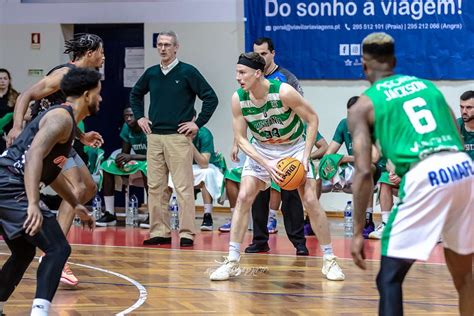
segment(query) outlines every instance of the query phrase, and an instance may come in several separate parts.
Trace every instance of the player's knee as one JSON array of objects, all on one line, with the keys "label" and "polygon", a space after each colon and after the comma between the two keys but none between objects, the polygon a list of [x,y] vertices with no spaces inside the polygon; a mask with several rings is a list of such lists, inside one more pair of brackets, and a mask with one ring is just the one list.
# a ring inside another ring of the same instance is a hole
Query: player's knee
[{"label": "player's knee", "polygon": [[36,248],[34,247],[27,247],[29,248],[24,248],[20,251],[16,251],[11,254],[13,258],[16,262],[20,262],[24,265],[28,266],[33,260],[35,256],[36,252]]},{"label": "player's knee", "polygon": [[238,202],[245,205],[250,205],[253,201],[254,196],[249,192],[248,191],[240,190],[238,196]]}]

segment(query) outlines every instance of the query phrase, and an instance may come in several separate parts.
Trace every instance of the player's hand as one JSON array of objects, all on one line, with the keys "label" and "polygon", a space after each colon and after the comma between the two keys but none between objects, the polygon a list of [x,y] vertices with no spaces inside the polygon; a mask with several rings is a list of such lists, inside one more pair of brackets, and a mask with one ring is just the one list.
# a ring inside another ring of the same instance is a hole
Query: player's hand
[{"label": "player's hand", "polygon": [[80,142],[85,145],[88,146],[95,148],[101,147],[103,145],[104,141],[102,137],[99,133],[94,131],[92,131],[85,133],[81,134],[80,138]]},{"label": "player's hand", "polygon": [[179,124],[178,132],[178,133],[183,134],[186,136],[190,136],[192,137],[198,133],[199,127],[193,122],[195,121],[191,121],[189,122],[184,122]]},{"label": "player's hand", "polygon": [[25,229],[26,234],[33,236],[37,233],[38,233],[41,228],[43,220],[43,216],[39,207],[38,203],[37,203],[33,205],[28,205],[27,212],[27,218],[23,226]]},{"label": "player's hand", "polygon": [[263,166],[270,174],[270,175],[274,182],[278,183],[276,184],[283,182],[284,179],[283,178],[285,175],[286,174],[277,168],[277,164],[279,161],[279,159],[275,159],[277,160],[266,160]]},{"label": "player's hand", "polygon": [[84,228],[87,227],[91,230],[95,228],[95,218],[89,214],[88,209],[84,206],[80,204],[79,204],[75,207],[74,211],[79,217],[81,221]]},{"label": "player's hand", "polygon": [[117,166],[122,167],[131,160],[131,155],[129,154],[121,153],[117,155],[115,159],[115,162]]},{"label": "player's hand", "polygon": [[395,174],[396,173],[390,172],[389,175],[389,179],[391,183],[395,185],[399,185],[399,184],[401,180],[402,179]]},{"label": "player's hand", "polygon": [[151,130],[150,125],[151,127],[152,123],[148,118],[144,117],[141,117],[137,122],[140,127],[145,134],[151,134]]},{"label": "player's hand", "polygon": [[10,147],[22,131],[22,129],[14,126],[9,132],[7,136],[6,143],[6,147]]},{"label": "player's hand", "polygon": [[363,234],[357,234],[353,236],[351,244],[351,254],[354,262],[357,266],[363,270],[366,270],[366,266],[364,248],[364,239],[362,235]]},{"label": "player's hand", "polygon": [[240,162],[240,160],[238,156],[239,152],[239,147],[237,146],[233,146],[230,157],[233,162],[236,162],[234,163]]}]

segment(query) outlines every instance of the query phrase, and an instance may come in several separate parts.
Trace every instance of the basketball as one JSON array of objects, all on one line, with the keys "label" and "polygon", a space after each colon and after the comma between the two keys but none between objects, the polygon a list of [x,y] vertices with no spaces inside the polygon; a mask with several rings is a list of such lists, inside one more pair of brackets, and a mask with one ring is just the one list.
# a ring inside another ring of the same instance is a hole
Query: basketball
[{"label": "basketball", "polygon": [[282,189],[287,190],[294,190],[298,188],[302,184],[306,177],[306,172],[303,166],[300,161],[294,158],[288,157],[280,160],[277,164],[277,168],[286,174],[283,177],[283,182],[277,183]]}]

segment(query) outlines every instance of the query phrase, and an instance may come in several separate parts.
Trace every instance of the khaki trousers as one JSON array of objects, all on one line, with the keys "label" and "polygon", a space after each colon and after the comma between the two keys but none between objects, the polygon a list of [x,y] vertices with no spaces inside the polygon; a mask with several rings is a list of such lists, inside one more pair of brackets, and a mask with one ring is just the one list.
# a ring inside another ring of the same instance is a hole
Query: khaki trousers
[{"label": "khaki trousers", "polygon": [[168,188],[168,175],[170,172],[175,188],[179,209],[179,234],[180,238],[185,238],[194,239],[195,231],[195,205],[193,183],[193,173],[192,169],[193,155],[192,140],[181,134],[171,134],[167,135],[149,134],[147,137],[147,170],[149,193],[148,205],[150,217],[150,237],[171,237],[170,216],[168,208],[170,197],[170,192]]}]

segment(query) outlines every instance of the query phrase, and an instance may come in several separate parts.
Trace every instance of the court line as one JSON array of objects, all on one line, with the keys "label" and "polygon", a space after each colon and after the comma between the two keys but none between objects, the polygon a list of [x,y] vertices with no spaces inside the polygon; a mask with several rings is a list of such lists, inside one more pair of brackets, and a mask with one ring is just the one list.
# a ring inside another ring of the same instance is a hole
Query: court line
[{"label": "court line", "polygon": [[[240,294],[245,295],[261,295],[270,296],[289,297],[312,298],[330,300],[351,300],[371,302],[378,302],[378,297],[373,299],[369,298],[334,296],[315,295],[299,293],[281,293],[269,292],[247,291],[230,290],[182,287],[162,285],[145,285],[149,288],[184,290],[207,292],[223,292]],[[140,307],[145,301],[147,297],[147,292],[145,287],[136,281],[118,273],[100,268],[71,262],[67,263],[104,272],[117,276],[133,284],[101,282],[90,281],[80,282],[83,284],[96,284],[122,286],[133,286],[138,287],[132,280],[143,287],[145,298],[138,306],[136,306],[140,301],[140,299],[133,305],[127,309],[117,314],[118,315],[124,315]],[[172,251],[202,251],[196,250],[183,250],[177,249],[157,248],[120,246],[92,245],[74,244],[81,246],[103,247],[120,248],[135,248],[156,250],[156,249]],[[412,301],[404,301],[404,304],[415,305],[426,305],[444,307],[456,307],[459,305],[453,304],[445,304],[428,302]],[[291,256],[289,255],[285,255],[273,254],[273,256]],[[214,251],[206,250],[206,252],[216,253]],[[0,255],[9,255],[5,253],[0,253]],[[259,254],[262,255],[272,255],[270,254]]]},{"label": "court line", "polygon": [[[139,293],[139,297],[137,301],[132,305],[126,309],[116,314],[120,316],[125,315],[139,308],[146,301],[148,294],[147,290],[142,284],[135,280],[125,275],[109,270],[98,267],[77,263],[72,262],[68,261],[68,263],[73,265],[98,271],[113,275],[127,281],[137,288]],[[6,253],[0,253],[0,255],[10,255],[12,254]]]},{"label": "court line", "polygon": [[[168,248],[164,248],[149,246],[127,246],[86,244],[69,244],[72,246],[102,247],[114,248],[137,249],[159,250],[172,251],[193,252],[197,252],[201,253],[203,252],[211,254],[211,253],[218,254],[228,254],[228,251],[205,250],[205,249],[200,250],[198,249],[184,249]],[[246,254],[246,253],[242,256],[271,256],[293,258],[315,258],[322,259],[324,256],[317,256],[313,255],[305,256],[299,256],[288,254],[259,253]],[[415,265],[429,265],[446,266],[446,263],[427,262],[415,260]],[[346,258],[337,256],[338,260],[350,261],[354,260],[351,258]],[[366,257],[365,261],[372,262],[380,262],[380,259],[367,259]]]}]

